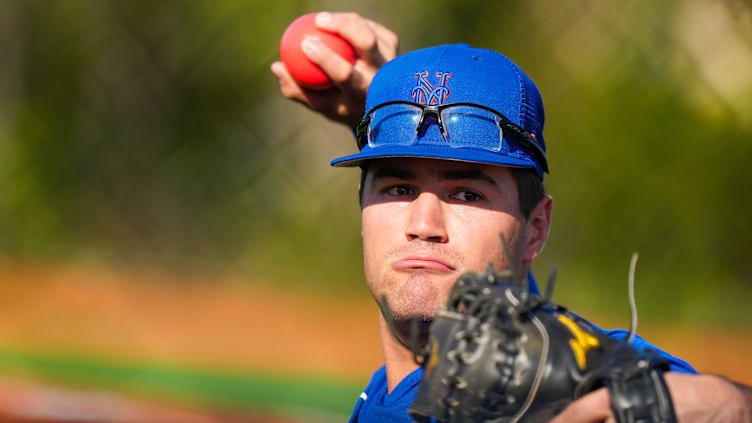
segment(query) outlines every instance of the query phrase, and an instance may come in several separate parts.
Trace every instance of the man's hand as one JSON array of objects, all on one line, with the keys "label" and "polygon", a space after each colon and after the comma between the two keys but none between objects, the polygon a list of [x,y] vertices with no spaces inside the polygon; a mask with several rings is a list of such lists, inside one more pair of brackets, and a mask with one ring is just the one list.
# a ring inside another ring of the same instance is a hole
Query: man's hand
[{"label": "man's hand", "polygon": [[397,56],[399,47],[398,37],[393,32],[379,24],[353,13],[334,13],[322,12],[317,14],[315,21],[318,28],[338,34],[350,42],[354,46],[357,56],[356,64],[351,64],[335,53],[322,43],[309,39],[303,39],[302,48],[305,55],[325,72],[335,84],[334,88],[321,91],[311,90],[300,87],[290,75],[284,64],[278,61],[272,64],[271,69],[279,80],[281,93],[285,97],[299,102],[331,119],[341,122],[353,127],[357,125],[364,112],[367,90],[376,72],[383,64]]},{"label": "man's hand", "polygon": [[[730,423],[752,423],[752,388],[740,384],[736,384],[719,376],[707,375],[690,375],[670,372],[665,374],[665,379],[671,394],[677,418],[679,423],[694,423],[707,422]],[[583,397],[570,405],[550,422],[553,423],[573,423],[600,422],[615,423],[616,421],[611,409],[609,394],[604,387]]]}]

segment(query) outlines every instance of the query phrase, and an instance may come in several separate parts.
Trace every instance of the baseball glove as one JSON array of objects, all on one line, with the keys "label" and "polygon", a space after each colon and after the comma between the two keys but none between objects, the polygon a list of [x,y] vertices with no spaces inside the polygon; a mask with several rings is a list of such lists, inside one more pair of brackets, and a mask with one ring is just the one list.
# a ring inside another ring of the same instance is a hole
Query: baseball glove
[{"label": "baseball glove", "polygon": [[662,374],[668,370],[668,362],[653,350],[639,350],[630,345],[636,323],[635,315],[629,337],[624,341],[608,337],[588,322],[550,300],[555,271],[550,276],[545,296],[530,293],[527,283],[522,283],[509,272],[497,274],[490,265],[486,274],[467,273],[457,280],[445,308],[437,312],[430,329],[427,345],[420,350],[413,341],[411,348],[425,371],[409,413],[416,422],[430,422],[432,418],[440,422],[546,422],[579,397],[600,387],[609,388],[612,410],[619,423],[654,422],[676,422],[673,405]]}]

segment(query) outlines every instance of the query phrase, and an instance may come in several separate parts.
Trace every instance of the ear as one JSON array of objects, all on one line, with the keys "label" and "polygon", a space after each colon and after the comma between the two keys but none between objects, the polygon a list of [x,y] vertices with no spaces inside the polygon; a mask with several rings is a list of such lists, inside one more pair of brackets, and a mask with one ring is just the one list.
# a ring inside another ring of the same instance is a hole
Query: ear
[{"label": "ear", "polygon": [[551,224],[553,200],[551,196],[545,195],[531,213],[527,220],[525,234],[525,247],[524,251],[523,262],[529,262],[536,258],[543,249],[548,238]]},{"label": "ear", "polygon": [[[358,197],[361,210],[362,212],[362,206],[363,208],[362,201],[362,190],[361,183],[358,183],[357,188]],[[362,221],[361,224],[361,239],[363,236]]]},{"label": "ear", "polygon": [[359,203],[359,205],[362,211],[363,205],[363,195],[361,183],[360,182],[357,186],[357,192]]}]

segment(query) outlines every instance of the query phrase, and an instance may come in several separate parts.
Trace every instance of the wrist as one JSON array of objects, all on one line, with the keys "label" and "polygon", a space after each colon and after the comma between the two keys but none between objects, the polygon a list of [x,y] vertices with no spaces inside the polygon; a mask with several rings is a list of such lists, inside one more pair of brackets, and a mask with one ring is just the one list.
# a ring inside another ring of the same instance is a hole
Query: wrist
[{"label": "wrist", "polygon": [[726,421],[736,423],[752,423],[752,388],[748,386],[730,380],[724,376],[712,375],[705,375],[706,377],[714,379],[717,384],[718,394],[721,398],[725,398],[724,405],[725,410],[718,410],[724,415],[728,417]]},{"label": "wrist", "polygon": [[748,423],[752,423],[752,387],[735,382],[729,381],[736,390],[739,397],[739,402],[741,407],[740,414],[741,422]]}]

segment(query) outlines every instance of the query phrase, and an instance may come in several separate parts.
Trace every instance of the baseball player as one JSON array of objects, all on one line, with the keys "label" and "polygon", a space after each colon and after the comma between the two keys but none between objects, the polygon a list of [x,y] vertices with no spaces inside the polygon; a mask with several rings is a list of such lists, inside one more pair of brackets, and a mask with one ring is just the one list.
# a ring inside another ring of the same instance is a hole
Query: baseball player
[{"label": "baseball player", "polygon": [[[354,66],[311,39],[301,45],[309,59],[320,66],[336,84],[336,88],[322,93],[300,89],[280,61],[271,65],[283,95],[356,130],[360,152],[331,161],[334,167],[360,167],[362,173],[360,186],[365,274],[369,289],[376,300],[385,295],[397,327],[406,337],[409,316],[420,315],[427,324],[440,306],[446,302],[448,292],[457,277],[467,271],[482,272],[489,261],[499,270],[514,267],[529,279],[533,291],[538,291],[528,265],[541,251],[549,234],[553,200],[545,192],[541,181],[548,168],[545,151],[543,105],[537,87],[519,67],[499,53],[460,45],[448,45],[419,50],[397,57],[398,37],[383,26],[352,13],[319,13],[316,20],[318,27],[340,34],[354,46],[359,56]],[[716,376],[698,375],[688,363],[664,353],[637,336],[636,345],[658,350],[671,364],[666,378],[679,422],[752,422],[752,389]],[[395,340],[381,314],[380,331],[385,365],[376,371],[357,402],[350,422],[411,422],[407,412],[423,372],[413,360],[412,354]],[[599,389],[577,400],[555,418],[555,423],[614,421],[607,389]],[[502,235],[512,244],[510,257],[503,252]],[[608,331],[612,337],[625,337],[625,330]]]}]

